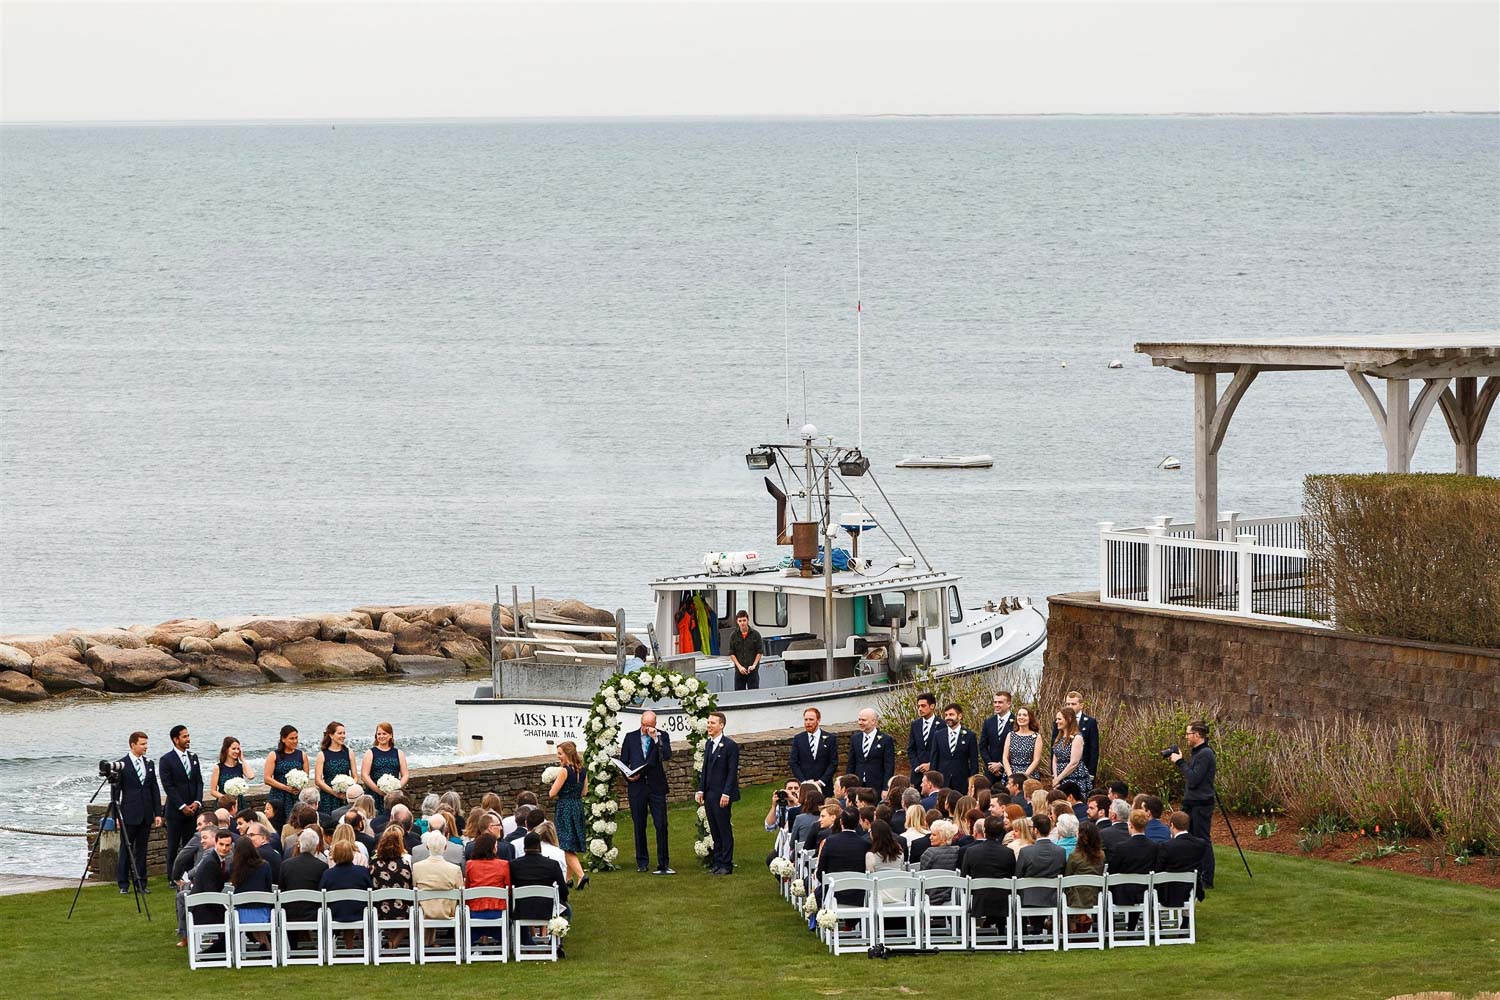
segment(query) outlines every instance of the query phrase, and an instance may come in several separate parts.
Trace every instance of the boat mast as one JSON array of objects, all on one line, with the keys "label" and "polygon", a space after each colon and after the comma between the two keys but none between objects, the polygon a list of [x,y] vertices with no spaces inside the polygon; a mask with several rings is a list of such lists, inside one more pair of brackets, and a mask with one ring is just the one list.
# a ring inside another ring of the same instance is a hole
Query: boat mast
[{"label": "boat mast", "polygon": [[834,680],[834,650],[833,553],[834,534],[831,515],[831,469],[833,457],[832,452],[825,457],[823,476],[823,515],[821,529],[823,535],[825,600],[824,613],[825,641],[825,680]]}]

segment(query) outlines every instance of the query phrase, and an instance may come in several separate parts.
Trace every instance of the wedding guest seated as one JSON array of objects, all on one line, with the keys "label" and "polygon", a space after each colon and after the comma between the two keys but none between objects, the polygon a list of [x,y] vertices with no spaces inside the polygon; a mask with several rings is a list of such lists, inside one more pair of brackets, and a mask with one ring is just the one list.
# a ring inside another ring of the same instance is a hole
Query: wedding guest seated
[{"label": "wedding guest seated", "polygon": [[415,821],[415,829],[420,833],[425,834],[428,830],[431,817],[437,814],[440,807],[440,796],[436,793],[429,793],[423,797],[420,808],[420,815]]},{"label": "wedding guest seated", "polygon": [[[944,870],[959,871],[961,849],[952,843],[958,829],[951,820],[940,819],[931,824],[931,844],[922,854],[919,864],[920,870]],[[942,905],[948,903],[952,893],[946,889],[932,890],[927,896],[933,904]]]},{"label": "wedding guest seated", "polygon": [[382,801],[378,804],[376,815],[370,819],[369,824],[371,833],[378,838],[383,835],[384,830],[391,820],[393,810],[399,806],[410,810],[410,803],[404,789],[398,789],[388,795],[383,796]]},{"label": "wedding guest seated", "polygon": [[[982,821],[984,837],[964,851],[960,869],[961,874],[971,879],[986,878],[1006,879],[1015,875],[1016,856],[1003,842],[1005,831],[1004,820],[994,816],[987,816]],[[1010,891],[1001,889],[976,890],[971,901],[971,914],[987,926],[1005,927],[1008,920]]]},{"label": "wedding guest seated", "polygon": [[814,782],[808,782],[803,785],[800,798],[800,810],[793,820],[790,836],[794,844],[806,844],[810,833],[818,826],[818,817],[825,801],[824,794]]},{"label": "wedding guest seated", "polygon": [[[372,884],[375,889],[395,888],[408,889],[413,888],[412,861],[406,851],[404,841],[404,831],[395,823],[388,823],[386,830],[379,839],[371,866]],[[405,920],[410,908],[406,902],[399,900],[385,900],[378,904],[377,919]],[[405,931],[387,931],[391,935],[389,942],[392,947],[402,947],[405,941]]]},{"label": "wedding guest seated", "polygon": [[[212,849],[201,851],[199,861],[189,877],[193,893],[214,893],[223,892],[227,883],[227,867],[236,842],[228,828],[215,828],[217,832]],[[212,905],[201,905],[192,909],[195,920],[205,923],[218,923],[223,914],[221,910]],[[206,954],[223,953],[228,945],[222,935],[217,937],[203,950]]]},{"label": "wedding guest seated", "polygon": [[980,774],[970,775],[966,796],[977,800],[980,791],[989,791],[992,787],[992,783],[990,779],[984,775]]},{"label": "wedding guest seated", "polygon": [[[538,806],[538,798],[536,793],[529,790],[524,790],[516,794],[516,807],[514,813],[503,820],[504,839],[518,841],[523,838],[526,830],[522,821],[522,809]],[[516,847],[519,856],[522,846],[517,842]]]},{"label": "wedding guest seated", "polygon": [[938,809],[938,796],[943,787],[944,777],[941,771],[933,770],[923,772],[920,789],[922,794],[921,803],[925,809]]},{"label": "wedding guest seated", "polygon": [[363,844],[358,841],[353,826],[341,823],[336,826],[332,840],[333,850],[337,850],[339,844],[348,844],[353,852],[352,863],[360,867],[368,868],[369,857],[366,849]]},{"label": "wedding guest seated", "polygon": [[277,849],[278,837],[273,843],[273,835],[269,826],[265,824],[257,823],[250,827],[247,836],[255,846],[257,853],[268,866],[270,880],[274,888],[279,885],[279,875],[282,862],[282,853]]},{"label": "wedding guest seated", "polygon": [[[905,853],[902,842],[895,836],[888,823],[878,819],[872,826],[870,832],[870,841],[865,856],[865,865],[864,870],[868,873],[890,870],[895,871],[904,871],[905,863]],[[903,890],[882,890],[882,902],[893,903],[900,902],[904,896]]]},{"label": "wedding guest seated", "polygon": [[[571,918],[571,910],[568,904],[569,887],[564,873],[565,869],[544,856],[541,851],[542,841],[536,833],[530,832],[525,835],[523,842],[524,853],[509,865],[512,888],[536,885],[549,885],[556,888],[566,917]],[[545,900],[519,900],[511,910],[512,919],[545,920],[553,916]],[[534,944],[534,935],[530,928],[521,929],[521,942],[527,945]],[[563,949],[558,947],[559,957],[564,957]]]},{"label": "wedding guest seated", "polygon": [[966,852],[973,845],[983,839],[983,821],[986,815],[976,806],[960,818],[960,835],[955,842],[962,852]]},{"label": "wedding guest seated", "polygon": [[514,830],[507,834],[505,839],[514,845],[520,842],[529,831],[525,821],[532,811],[538,807],[532,803],[518,803],[513,819],[516,825]]},{"label": "wedding guest seated", "polygon": [[[1085,875],[1100,875],[1104,873],[1105,857],[1097,824],[1085,822],[1079,826],[1076,844],[1067,859],[1063,872],[1064,876]],[[1098,890],[1087,886],[1067,888],[1066,895],[1069,907],[1088,908],[1095,906],[1098,899]],[[1086,933],[1092,925],[1092,917],[1072,917],[1070,929],[1073,933]]]},{"label": "wedding guest seated", "polygon": [[[262,892],[269,893],[274,891],[270,867],[258,851],[253,838],[259,830],[258,824],[252,833],[241,837],[235,844],[230,861],[230,879],[235,893]],[[257,924],[268,924],[271,920],[271,906],[264,904],[243,904],[234,906],[236,923]],[[250,937],[265,949],[270,947],[270,932],[253,932]]]},{"label": "wedding guest seated", "polygon": [[[533,828],[533,832],[537,833],[541,840],[541,852],[543,856],[555,861],[566,870],[567,864],[566,853],[562,850],[555,825],[549,821],[545,821]],[[532,818],[536,816],[534,811]]]},{"label": "wedding guest seated", "polygon": [[[1158,871],[1174,873],[1201,872],[1207,851],[1211,850],[1211,845],[1188,832],[1190,821],[1189,813],[1176,811],[1169,816],[1172,839],[1158,847]],[[1160,904],[1169,907],[1181,907],[1187,903],[1189,887],[1175,884],[1164,886],[1159,895]],[[1204,897],[1203,885],[1200,879],[1196,885],[1196,897],[1200,902]]]},{"label": "wedding guest seated", "polygon": [[1077,844],[1081,826],[1077,817],[1073,812],[1067,811],[1056,817],[1053,838],[1054,842],[1064,851],[1065,857],[1070,856]]},{"label": "wedding guest seated", "polygon": [[[429,832],[436,832],[442,834],[446,840],[443,855],[451,863],[462,866],[472,855],[472,849],[467,854],[464,845],[454,842],[448,835],[446,814],[439,813],[428,818]],[[413,862],[421,860],[428,856],[428,850],[424,843],[420,843],[410,852]],[[505,851],[510,852],[510,845],[506,844]],[[511,856],[507,853],[504,859],[508,861]],[[491,851],[498,857],[493,845]],[[485,831],[493,834],[493,829]]]},{"label": "wedding guest seated", "polygon": [[1024,789],[1024,785],[1027,780],[1023,772],[1017,772],[1007,776],[1005,783],[1005,792],[1008,797],[1008,804],[1013,804],[1024,807],[1029,801]]},{"label": "wedding guest seated", "polygon": [[[462,888],[464,883],[463,869],[445,859],[446,839],[441,832],[432,831],[423,836],[422,841],[428,852],[428,856],[412,864],[413,888],[429,890],[448,890]],[[452,899],[425,900],[420,904],[423,917],[428,920],[446,920],[454,918],[457,904]],[[435,943],[435,931],[428,929],[424,935],[429,946]]]},{"label": "wedding guest seated", "polygon": [[835,800],[824,805],[820,810],[819,814],[818,825],[810,831],[806,846],[821,856],[822,848],[828,838],[840,830],[840,823],[843,812],[842,806]]},{"label": "wedding guest seated", "polygon": [[[816,870],[820,885],[826,883],[828,875],[841,872],[855,872],[862,873],[866,871],[865,857],[870,845],[858,832],[857,813],[843,812],[836,817],[834,831],[827,838],[820,853]],[[864,899],[861,892],[852,890],[837,894],[838,902],[847,905],[857,905]]]},{"label": "wedding guest seated", "polygon": [[1127,783],[1117,780],[1107,782],[1106,789],[1106,793],[1111,802],[1118,799],[1130,801],[1130,797]]},{"label": "wedding guest seated", "polygon": [[861,805],[856,814],[859,834],[868,842],[870,829],[875,819],[875,808],[869,805]]},{"label": "wedding guest seated", "polygon": [[[1036,840],[1017,854],[1016,877],[1039,878],[1055,878],[1063,872],[1066,861],[1064,852],[1050,837],[1052,826],[1050,816],[1034,814],[1030,822],[1036,833]],[[1039,888],[1022,890],[1021,897],[1024,906],[1056,906],[1056,893],[1054,889]],[[1028,932],[1036,933],[1046,918],[1028,918]]]},{"label": "wedding guest seated", "polygon": [[[497,839],[493,832],[486,831],[475,840],[472,858],[465,865],[465,888],[485,887],[507,888],[511,885],[509,861],[496,856]],[[471,924],[471,942],[476,943],[486,940],[495,940],[489,929],[480,925],[476,927],[474,922],[504,919],[506,904],[504,899],[478,899],[467,902]],[[438,817],[431,817],[429,823],[434,822]]]},{"label": "wedding guest seated", "polygon": [[1117,846],[1130,838],[1131,834],[1128,820],[1132,810],[1129,801],[1123,798],[1110,801],[1109,817],[1112,821],[1110,825],[1102,826],[1100,830],[1100,838],[1107,857],[1111,856],[1113,851]]},{"label": "wedding guest seated", "polygon": [[1090,796],[1086,804],[1085,821],[1094,823],[1103,828],[1111,822],[1109,818],[1109,810],[1110,800],[1106,794],[1098,793]]},{"label": "wedding guest seated", "polygon": [[392,807],[388,825],[394,825],[401,828],[404,848],[409,853],[421,844],[421,835],[414,830],[414,818],[408,806],[403,803]]},{"label": "wedding guest seated", "polygon": [[781,790],[781,796],[772,794],[769,808],[764,820],[764,830],[769,833],[778,832],[782,829],[789,828],[793,819],[800,811],[800,800],[802,785],[794,779],[788,779]]},{"label": "wedding guest seated", "polygon": [[373,855],[376,839],[367,832],[367,816],[362,809],[356,806],[345,813],[339,825],[349,827],[354,831],[355,839],[365,850],[366,859]]},{"label": "wedding guest seated", "polygon": [[[373,883],[369,868],[355,865],[355,843],[347,838],[340,840],[336,832],[332,850],[332,865],[322,875],[319,888],[328,891],[347,889],[372,889]],[[332,920],[350,923],[361,920],[367,905],[361,900],[346,900],[328,904]],[[345,931],[340,933],[346,948],[353,947],[353,931]]]},{"label": "wedding guest seated", "polygon": [[1002,815],[1005,832],[1003,840],[1008,847],[1012,838],[1012,832],[1015,822],[1026,818],[1023,806],[1012,804],[1004,807]]},{"label": "wedding guest seated", "polygon": [[[460,793],[455,790],[450,789],[441,793],[439,797],[439,811],[450,813],[452,820],[463,815],[462,799]],[[456,826],[450,824],[449,829],[451,833],[456,831]]]},{"label": "wedding guest seated", "polygon": [[845,774],[835,778],[835,798],[841,806],[849,805],[852,792],[859,788],[859,778],[852,774]]},{"label": "wedding guest seated", "polygon": [[1035,843],[1036,835],[1031,819],[1025,817],[1012,820],[1008,843],[1008,847],[1019,858],[1019,852]]},{"label": "wedding guest seated", "polygon": [[881,794],[877,789],[861,787],[854,792],[854,799],[860,809],[867,806],[872,808],[877,807],[881,800]]},{"label": "wedding guest seated", "polygon": [[[1148,874],[1157,870],[1160,846],[1146,837],[1145,830],[1150,818],[1149,812],[1143,809],[1134,809],[1129,814],[1130,837],[1111,850],[1106,848],[1107,866],[1111,874]],[[1139,905],[1144,897],[1145,889],[1137,886],[1123,885],[1109,888],[1114,903],[1122,905]],[[1133,930],[1139,925],[1139,914],[1131,914],[1127,928]]]},{"label": "wedding guest seated", "polygon": [[209,822],[204,822],[208,817],[200,814],[195,837],[180,851],[174,860],[169,874],[177,889],[175,901],[178,935],[178,948],[187,946],[185,898],[193,891],[191,880],[192,871],[205,852],[212,854],[219,830]]},{"label": "wedding guest seated", "polygon": [[362,787],[356,783],[345,790],[344,797],[345,804],[332,810],[329,816],[335,825],[339,823],[348,810],[354,808],[359,799],[364,793]]},{"label": "wedding guest seated", "polygon": [[[462,859],[459,863],[465,863],[472,858],[475,843],[479,837],[486,833],[494,834],[501,828],[490,813],[481,811],[476,808],[477,815],[472,818],[465,831],[467,842],[462,851]],[[423,858],[427,856],[425,845],[413,850],[414,860],[419,860],[418,851]],[[513,847],[506,841],[506,847],[513,851]],[[513,854],[506,858],[510,860]]]},{"label": "wedding guest seated", "polygon": [[1151,817],[1144,831],[1147,839],[1159,844],[1164,844],[1172,839],[1171,831],[1161,819],[1164,811],[1164,803],[1158,796],[1147,795],[1143,801],[1143,806]]},{"label": "wedding guest seated", "polygon": [[1031,793],[1030,800],[1030,806],[1027,812],[1028,816],[1034,819],[1040,816],[1047,816],[1050,820],[1051,813],[1050,804],[1047,797],[1047,790],[1039,788]]},{"label": "wedding guest seated", "polygon": [[929,832],[926,820],[926,810],[917,802],[909,805],[905,811],[904,828],[900,836],[908,843],[908,850],[915,841],[926,836]]},{"label": "wedding guest seated", "polygon": [[944,818],[936,808],[927,810],[924,816],[927,832],[922,836],[912,841],[909,848],[909,861],[913,864],[919,863],[924,853],[932,844],[931,835],[933,825]]},{"label": "wedding guest seated", "polygon": [[502,797],[499,793],[492,791],[483,793],[480,799],[479,807],[486,811],[492,812],[499,816],[504,816],[503,802]]},{"label": "wedding guest seated", "polygon": [[1066,800],[1072,809],[1076,818],[1080,820],[1085,819],[1087,806],[1083,799],[1081,788],[1076,782],[1068,781],[1058,786],[1057,791],[1063,794]]},{"label": "wedding guest seated", "polygon": [[[318,829],[310,827],[301,831],[296,842],[297,852],[282,863],[280,888],[283,892],[295,890],[316,890],[320,888],[322,876],[328,869],[328,864],[317,856],[321,842],[321,835]],[[288,921],[314,921],[319,906],[316,902],[286,903],[283,907]]]}]

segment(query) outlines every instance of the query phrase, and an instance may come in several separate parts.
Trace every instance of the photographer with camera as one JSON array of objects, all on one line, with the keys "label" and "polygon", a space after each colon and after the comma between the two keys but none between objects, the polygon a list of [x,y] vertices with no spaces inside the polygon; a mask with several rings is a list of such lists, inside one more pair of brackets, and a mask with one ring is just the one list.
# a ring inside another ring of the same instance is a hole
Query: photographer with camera
[{"label": "photographer with camera", "polygon": [[110,778],[111,793],[117,803],[121,843],[117,871],[117,882],[120,894],[125,895],[131,892],[131,861],[133,855],[135,887],[142,893],[148,893],[146,870],[147,851],[151,829],[162,826],[161,799],[154,763],[146,758],[148,739],[146,732],[136,731],[129,736],[129,753],[116,761],[100,761],[100,774]]},{"label": "photographer with camera", "polygon": [[784,829],[790,829],[793,821],[801,812],[800,797],[800,783],[794,779],[789,779],[784,784],[783,789],[774,791],[770,808],[765,818],[764,824],[766,832],[774,832]]},{"label": "photographer with camera", "polygon": [[1188,833],[1206,843],[1200,875],[1201,890],[1213,888],[1214,868],[1214,856],[1211,843],[1211,829],[1216,798],[1214,786],[1217,765],[1215,753],[1208,743],[1209,730],[1205,722],[1195,720],[1186,728],[1185,739],[1191,750],[1191,757],[1185,757],[1175,745],[1163,754],[1175,764],[1186,780],[1182,804],[1189,817]]}]

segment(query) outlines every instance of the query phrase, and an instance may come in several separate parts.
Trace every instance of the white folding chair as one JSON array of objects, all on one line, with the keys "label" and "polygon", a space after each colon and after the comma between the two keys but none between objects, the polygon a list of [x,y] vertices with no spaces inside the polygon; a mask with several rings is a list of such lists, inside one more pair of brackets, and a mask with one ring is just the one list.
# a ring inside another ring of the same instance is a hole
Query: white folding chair
[{"label": "white folding chair", "polygon": [[[371,963],[371,939],[369,919],[369,906],[370,890],[360,889],[325,890],[324,897],[324,931],[327,965],[360,964],[367,965]],[[333,918],[333,903],[356,902],[363,904],[359,918],[353,921],[340,921]],[[341,945],[341,936],[346,933],[358,935],[358,945],[351,947]]]},{"label": "white folding chair", "polygon": [[[1150,944],[1150,888],[1151,876],[1142,874],[1105,874],[1108,893],[1106,923],[1107,944],[1110,948],[1123,947],[1146,946]],[[1123,903],[1116,898],[1115,890],[1127,886],[1141,887],[1142,893],[1141,901],[1135,904]],[[1138,927],[1134,930],[1128,929],[1129,918],[1133,915],[1138,916]]]},{"label": "white folding chair", "polygon": [[[968,880],[954,872],[943,870],[929,870],[921,872],[922,940],[926,950],[966,950],[968,946]],[[947,902],[935,902],[934,892],[948,890]]]},{"label": "white folding chair", "polygon": [[[463,938],[464,959],[465,963],[485,961],[507,962],[509,958],[508,909],[483,911],[487,917],[478,917],[470,906],[466,916],[467,932]],[[465,890],[466,907],[472,901],[480,899],[497,899],[508,904],[509,894],[507,888],[487,887],[474,887]],[[483,944],[474,941],[475,935],[498,939],[498,943]]]},{"label": "white folding chair", "polygon": [[[235,908],[234,928],[231,949],[234,968],[259,967],[274,967],[278,965],[279,937],[276,931],[276,912],[277,898],[275,892],[248,891],[232,893],[231,898]],[[251,951],[249,937],[253,933],[264,933],[268,936],[269,944],[265,951]],[[266,907],[269,911],[265,920],[252,922],[241,908],[249,906]]]},{"label": "white folding chair", "polygon": [[[1059,878],[1019,877],[1014,881],[1015,891],[1014,895],[1017,930],[1017,945],[1020,950],[1058,950],[1060,937],[1058,932],[1059,916],[1059,906],[1057,901]],[[1047,901],[1028,904],[1024,894],[1028,890],[1033,894],[1046,893],[1041,898]],[[1041,928],[1034,933],[1028,931],[1027,920]]]},{"label": "white folding chair", "polygon": [[[874,942],[874,880],[869,874],[853,872],[839,872],[826,874],[822,907],[832,912],[835,918],[833,926],[824,932],[824,942],[835,956],[856,951],[866,952]],[[861,902],[840,902],[836,896],[840,893],[860,893]],[[850,929],[845,929],[844,924],[851,924]]]},{"label": "white folding chair", "polygon": [[922,950],[921,879],[902,870],[884,870],[874,873],[874,913],[873,922],[877,944],[888,948]]},{"label": "white folding chair", "polygon": [[[276,918],[280,959],[282,966],[301,965],[323,965],[325,960],[324,941],[322,929],[323,895],[322,890],[287,890],[278,892]],[[292,920],[287,913],[287,906],[294,904],[311,904],[313,908],[310,920]]]},{"label": "white folding chair", "polygon": [[[454,902],[453,916],[449,918],[432,918],[421,912],[416,914],[418,924],[416,964],[441,963],[461,964],[463,957],[462,940],[464,917],[467,909],[463,905],[463,889],[417,889],[414,894],[419,907],[423,901],[445,900]],[[454,937],[451,947],[439,943],[442,932],[451,932]],[[433,937],[432,944],[428,943],[427,938],[429,931]]]},{"label": "white folding chair", "polygon": [[[184,900],[188,943],[187,948],[190,969],[209,968],[227,968],[231,966],[231,943],[233,918],[230,894],[225,892],[200,892],[188,894]],[[214,907],[222,910],[219,921],[195,917],[194,908]],[[218,936],[224,950],[208,952],[204,951],[208,938]]]},{"label": "white folding chair", "polygon": [[[510,918],[515,961],[557,961],[558,940],[556,936],[546,932],[551,918],[561,912],[557,888],[551,885],[514,887],[511,891]],[[514,916],[515,911],[523,900],[539,900],[549,901],[549,918],[522,918]],[[544,932],[545,936],[539,938],[534,935],[531,944],[523,942],[527,930]]]},{"label": "white folding chair", "polygon": [[1014,921],[1011,917],[1013,888],[1013,878],[969,878],[970,910],[976,905],[974,901],[979,891],[1002,891],[1006,893],[1004,908],[1008,917],[1003,926],[980,926],[978,918],[970,914],[968,920],[969,945],[974,950],[1013,950],[1015,946]]},{"label": "white folding chair", "polygon": [[[1062,950],[1093,949],[1103,950],[1105,946],[1104,916],[1105,912],[1104,890],[1105,882],[1104,875],[1083,875],[1063,876],[1061,883],[1062,893],[1059,898],[1062,915]],[[1098,890],[1094,904],[1086,907],[1074,907],[1068,900],[1067,889]],[[1069,925],[1071,918],[1088,917],[1091,921],[1090,930],[1076,933],[1070,932]]]},{"label": "white folding chair", "polygon": [[[1196,872],[1156,873],[1152,875],[1152,938],[1157,945],[1192,944],[1196,941],[1195,903],[1197,878]],[[1186,894],[1186,902],[1179,905],[1165,905],[1162,901],[1161,889],[1169,886],[1182,886]]]},{"label": "white folding chair", "polygon": [[[373,890],[371,894],[371,924],[373,965],[402,963],[413,965],[416,961],[416,944],[415,891],[407,888],[394,887]],[[405,903],[405,917],[382,917],[379,906],[381,902]],[[385,944],[385,933],[405,931],[405,944],[388,948]]]}]

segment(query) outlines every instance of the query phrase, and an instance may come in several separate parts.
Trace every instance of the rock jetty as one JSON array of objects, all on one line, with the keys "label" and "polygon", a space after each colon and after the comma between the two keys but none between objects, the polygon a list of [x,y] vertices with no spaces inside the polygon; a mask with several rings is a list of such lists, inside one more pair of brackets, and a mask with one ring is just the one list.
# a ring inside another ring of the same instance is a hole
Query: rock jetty
[{"label": "rock jetty", "polygon": [[[480,601],[444,604],[361,606],[345,612],[279,616],[246,616],[215,620],[191,618],[123,628],[71,629],[49,634],[0,635],[0,700],[18,703],[113,693],[174,692],[213,687],[238,687],[310,681],[453,675],[490,669],[491,603]],[[577,601],[540,599],[523,603],[522,612],[539,646],[546,647],[547,622],[601,626],[597,638],[614,639],[614,614]],[[501,657],[531,654],[532,646],[524,643],[517,651],[508,642],[500,647]],[[501,609],[501,628],[514,628],[510,610]]]}]

